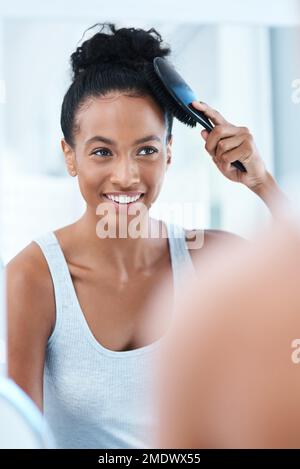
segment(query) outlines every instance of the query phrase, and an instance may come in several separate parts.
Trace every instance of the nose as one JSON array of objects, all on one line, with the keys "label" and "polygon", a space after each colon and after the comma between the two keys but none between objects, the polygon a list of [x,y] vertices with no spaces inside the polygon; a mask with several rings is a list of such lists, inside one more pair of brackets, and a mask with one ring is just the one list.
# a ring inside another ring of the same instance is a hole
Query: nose
[{"label": "nose", "polygon": [[116,161],[113,168],[110,179],[111,183],[121,189],[125,189],[132,188],[140,182],[140,178],[138,164],[137,162],[133,161],[131,157],[121,156]]}]

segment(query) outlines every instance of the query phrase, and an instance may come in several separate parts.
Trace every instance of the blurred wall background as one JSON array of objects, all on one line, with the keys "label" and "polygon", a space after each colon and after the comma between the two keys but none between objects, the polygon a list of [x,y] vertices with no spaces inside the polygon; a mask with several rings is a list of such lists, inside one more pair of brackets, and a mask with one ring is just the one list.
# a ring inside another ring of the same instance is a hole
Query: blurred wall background
[{"label": "blurred wall background", "polygon": [[[235,0],[187,1],[180,5],[173,2],[152,0],[150,4],[142,4],[136,0],[102,2],[89,0],[85,2],[57,1],[0,1],[0,149],[1,153],[0,216],[0,255],[5,263],[36,236],[74,221],[83,213],[85,207],[75,179],[67,175],[60,146],[61,132],[59,123],[61,102],[70,82],[69,56],[78,45],[84,31],[96,22],[113,21],[119,26],[155,27],[172,47],[173,54],[170,58],[200,99],[215,107],[233,124],[246,126],[251,130],[267,167],[275,176],[286,192],[297,201],[300,196],[298,179],[300,168],[298,145],[300,106],[296,89],[300,86],[299,32],[300,6],[298,0]],[[190,129],[175,120],[173,135],[173,164],[158,202],[152,211],[154,216],[168,219],[170,215],[165,205],[178,202],[189,205],[185,218],[178,221],[188,228],[218,228],[232,231],[246,237],[267,220],[270,215],[261,201],[245,187],[228,181],[220,174],[205,151],[200,126]],[[95,32],[91,30],[84,38]]]}]

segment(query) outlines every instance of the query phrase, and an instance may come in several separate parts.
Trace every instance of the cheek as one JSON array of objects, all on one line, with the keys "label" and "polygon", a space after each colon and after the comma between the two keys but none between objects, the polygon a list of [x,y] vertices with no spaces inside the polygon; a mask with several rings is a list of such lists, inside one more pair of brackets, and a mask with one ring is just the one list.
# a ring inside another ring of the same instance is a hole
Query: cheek
[{"label": "cheek", "polygon": [[161,188],[165,177],[166,171],[166,165],[164,160],[160,160],[162,161],[158,161],[156,165],[152,168],[151,173],[151,177],[148,178],[148,186],[151,187],[151,191],[155,196],[156,197],[160,191]]},{"label": "cheek", "polygon": [[78,165],[78,182],[81,193],[88,205],[97,206],[99,203],[99,195],[101,191],[101,185],[105,178],[104,170],[99,168],[96,169],[93,165]]}]

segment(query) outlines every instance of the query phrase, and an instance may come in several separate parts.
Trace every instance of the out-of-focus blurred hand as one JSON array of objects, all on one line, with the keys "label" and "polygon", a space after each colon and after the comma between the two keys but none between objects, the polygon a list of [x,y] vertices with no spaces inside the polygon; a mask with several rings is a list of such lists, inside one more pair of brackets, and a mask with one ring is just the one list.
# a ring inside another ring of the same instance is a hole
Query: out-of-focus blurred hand
[{"label": "out-of-focus blurred hand", "polygon": [[268,231],[258,234],[254,242],[237,246],[231,243],[224,247],[224,243],[206,255],[198,267],[198,274],[194,280],[188,278],[176,307],[176,317],[158,361],[160,377],[160,427],[158,447],[165,448],[300,448],[300,437],[298,429],[300,417],[300,365],[293,361],[295,339],[300,338],[300,292],[299,288],[300,268],[300,228],[297,223],[287,217],[279,222],[275,222]]}]

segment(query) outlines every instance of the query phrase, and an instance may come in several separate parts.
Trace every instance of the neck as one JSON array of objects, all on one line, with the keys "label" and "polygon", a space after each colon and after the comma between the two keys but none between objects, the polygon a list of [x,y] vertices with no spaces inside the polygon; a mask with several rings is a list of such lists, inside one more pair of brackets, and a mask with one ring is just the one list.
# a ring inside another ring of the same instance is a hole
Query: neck
[{"label": "neck", "polygon": [[[161,258],[161,254],[167,243],[165,226],[161,220],[156,220],[151,218],[147,215],[141,222],[143,226],[142,232],[142,236],[134,238],[126,234],[125,228],[125,237],[120,237],[119,231],[117,225],[116,232],[116,237],[99,237],[97,225],[99,221],[99,217],[87,209],[83,216],[76,222],[76,231],[77,237],[86,251],[86,255],[90,258],[91,262],[101,263],[120,273],[139,273],[152,266]],[[84,247],[88,245],[88,251]]]}]

